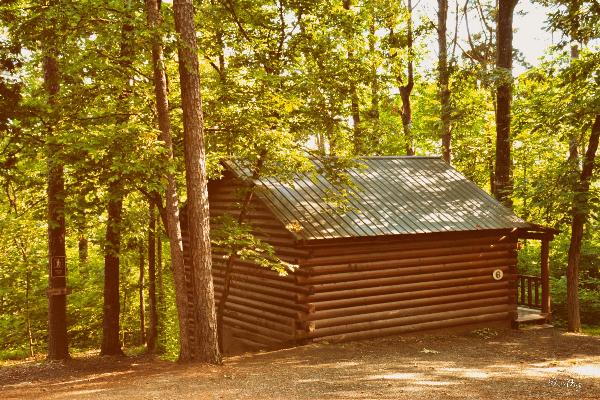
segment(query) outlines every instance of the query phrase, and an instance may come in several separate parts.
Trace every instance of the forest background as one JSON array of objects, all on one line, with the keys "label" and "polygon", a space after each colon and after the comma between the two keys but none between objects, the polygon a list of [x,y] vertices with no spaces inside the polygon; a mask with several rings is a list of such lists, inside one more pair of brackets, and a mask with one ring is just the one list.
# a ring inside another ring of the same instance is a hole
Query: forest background
[{"label": "forest background", "polygon": [[[310,168],[309,157],[335,156],[334,173],[343,185],[343,167],[360,155],[441,155],[472,181],[504,201],[523,219],[562,231],[551,244],[551,285],[555,325],[567,318],[567,269],[572,220],[578,205],[585,218],[579,273],[579,297],[583,327],[597,333],[600,315],[600,179],[593,173],[585,203],[579,204],[580,176],[600,109],[600,55],[600,4],[596,1],[541,0],[528,5],[546,10],[546,28],[555,41],[535,67],[527,63],[515,40],[512,55],[518,74],[497,66],[497,3],[489,0],[431,1],[338,0],[334,1],[209,0],[195,2],[208,172],[211,179],[220,176],[222,160],[234,157],[252,164],[266,158],[271,166],[265,173],[286,177],[299,168]],[[177,313],[168,239],[160,217],[169,175],[175,178],[182,203],[185,199],[183,120],[173,8],[170,3],[159,4],[163,18],[157,26],[147,23],[148,1],[130,0],[37,1],[5,0],[0,10],[0,358],[19,358],[46,352],[48,329],[47,175],[54,162],[64,166],[67,276],[69,289],[67,316],[70,344],[73,349],[99,348],[102,341],[106,262],[112,257],[118,259],[119,340],[125,347],[144,346],[150,337],[167,357],[176,357],[179,351]],[[512,88],[509,178],[501,191],[498,186],[496,143],[497,89],[504,85]],[[152,58],[157,28],[163,47],[174,157],[170,159],[159,131]],[[519,268],[524,274],[539,275],[539,245],[531,240],[520,252]],[[48,86],[48,54],[55,54],[56,90]],[[446,27],[442,29],[439,11],[445,2],[447,9]]]}]

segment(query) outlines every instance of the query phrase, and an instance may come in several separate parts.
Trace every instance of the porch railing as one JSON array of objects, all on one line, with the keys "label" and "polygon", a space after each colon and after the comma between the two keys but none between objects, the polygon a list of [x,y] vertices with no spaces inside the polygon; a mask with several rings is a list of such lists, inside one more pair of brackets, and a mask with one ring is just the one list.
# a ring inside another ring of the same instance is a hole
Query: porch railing
[{"label": "porch railing", "polygon": [[542,278],[537,276],[525,275],[517,275],[517,304],[531,308],[542,309]]}]

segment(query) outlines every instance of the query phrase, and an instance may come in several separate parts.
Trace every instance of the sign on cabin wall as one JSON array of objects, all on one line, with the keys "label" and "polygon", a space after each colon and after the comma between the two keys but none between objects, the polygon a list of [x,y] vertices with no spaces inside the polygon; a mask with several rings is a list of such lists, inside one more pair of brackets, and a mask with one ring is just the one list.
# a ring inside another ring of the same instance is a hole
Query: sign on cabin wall
[{"label": "sign on cabin wall", "polygon": [[65,256],[53,256],[51,261],[50,272],[50,277],[53,278],[58,278],[65,277],[66,275],[66,263]]},{"label": "sign on cabin wall", "polygon": [[503,271],[499,269],[497,269],[493,271],[492,275],[494,280],[499,281],[503,278]]}]

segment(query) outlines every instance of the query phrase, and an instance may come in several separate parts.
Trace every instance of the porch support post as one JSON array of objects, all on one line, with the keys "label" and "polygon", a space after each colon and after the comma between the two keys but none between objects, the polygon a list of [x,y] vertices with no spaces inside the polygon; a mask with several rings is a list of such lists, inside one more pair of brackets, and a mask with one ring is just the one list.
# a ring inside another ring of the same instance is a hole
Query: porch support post
[{"label": "porch support post", "polygon": [[550,239],[546,237],[541,240],[541,270],[542,292],[542,313],[546,314],[550,314],[551,310],[550,286],[549,281],[549,243]]}]

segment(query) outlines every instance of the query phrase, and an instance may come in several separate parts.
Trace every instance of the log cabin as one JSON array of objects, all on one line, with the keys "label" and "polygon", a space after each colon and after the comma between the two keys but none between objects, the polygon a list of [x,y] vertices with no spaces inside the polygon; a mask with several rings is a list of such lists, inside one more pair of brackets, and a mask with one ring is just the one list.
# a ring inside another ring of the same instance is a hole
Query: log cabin
[{"label": "log cabin", "polygon": [[[316,173],[297,173],[290,181],[253,175],[250,169],[233,162],[226,162],[223,178],[209,182],[211,229],[217,229],[222,216],[229,215],[249,225],[257,238],[271,245],[279,259],[297,267],[286,275],[279,274],[213,245],[212,260],[216,304],[223,300],[224,287],[228,286],[223,315],[223,325],[231,338],[253,348],[268,348],[322,341],[342,341],[456,327],[509,326],[519,321],[520,316],[546,321],[550,318],[548,266],[548,245],[556,231],[524,221],[438,157],[368,157],[357,160],[357,166],[346,171],[351,181],[345,206],[341,207],[329,199],[336,189],[315,160]],[[517,269],[518,240],[522,238],[542,240],[541,277],[518,276]],[[189,262],[187,223],[183,209],[182,228],[187,266]]]}]

